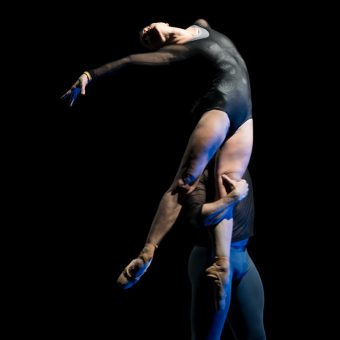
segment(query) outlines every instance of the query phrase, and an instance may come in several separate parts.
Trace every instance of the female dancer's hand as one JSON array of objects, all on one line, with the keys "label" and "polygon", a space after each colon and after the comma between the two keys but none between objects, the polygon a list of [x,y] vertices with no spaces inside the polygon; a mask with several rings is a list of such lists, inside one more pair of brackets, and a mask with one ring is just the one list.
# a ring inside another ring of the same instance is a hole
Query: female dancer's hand
[{"label": "female dancer's hand", "polygon": [[89,82],[90,82],[90,77],[86,74],[88,73],[83,73],[72,86],[65,94],[61,96],[61,99],[64,99],[69,100],[69,105],[71,108],[73,104],[77,98],[80,92],[83,95],[85,95],[85,89]]}]

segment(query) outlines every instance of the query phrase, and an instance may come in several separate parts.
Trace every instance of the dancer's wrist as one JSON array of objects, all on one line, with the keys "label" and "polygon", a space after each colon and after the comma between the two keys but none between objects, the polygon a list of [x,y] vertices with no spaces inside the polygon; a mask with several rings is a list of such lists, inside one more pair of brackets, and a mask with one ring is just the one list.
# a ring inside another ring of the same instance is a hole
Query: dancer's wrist
[{"label": "dancer's wrist", "polygon": [[89,82],[93,81],[92,80],[92,77],[90,73],[88,71],[84,71],[83,74],[87,76]]}]

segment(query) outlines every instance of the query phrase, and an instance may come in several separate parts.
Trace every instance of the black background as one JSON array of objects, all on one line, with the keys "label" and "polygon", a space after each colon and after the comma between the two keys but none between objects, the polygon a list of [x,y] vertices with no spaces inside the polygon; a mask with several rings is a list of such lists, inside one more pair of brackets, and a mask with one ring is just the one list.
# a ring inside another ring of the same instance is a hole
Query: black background
[{"label": "black background", "polygon": [[303,45],[304,29],[299,26],[298,13],[279,4],[276,8],[246,8],[241,5],[221,4],[194,5],[190,10],[183,10],[180,3],[152,4],[98,4],[61,4],[49,6],[39,20],[40,52],[37,58],[40,73],[46,74],[39,90],[48,92],[48,104],[43,107],[44,113],[34,117],[38,127],[32,128],[32,166],[35,182],[30,184],[38,193],[39,199],[29,213],[37,227],[26,232],[36,240],[31,243],[35,255],[34,264],[39,280],[33,280],[34,291],[31,304],[39,306],[27,327],[42,336],[69,336],[99,339],[133,339],[137,337],[152,339],[190,339],[190,288],[187,272],[187,262],[193,241],[189,230],[176,226],[164,240],[148,272],[136,286],[126,291],[120,290],[114,282],[128,262],[137,255],[143,245],[160,197],[169,185],[176,170],[187,139],[190,122],[188,115],[197,74],[192,72],[190,82],[186,82],[171,67],[167,70],[133,68],[112,78],[88,85],[86,96],[80,98],[71,109],[59,99],[83,71],[141,50],[138,40],[138,31],[150,22],[165,21],[175,26],[186,27],[201,17],[233,40],[247,63],[252,87],[255,131],[253,155],[249,166],[253,178],[255,195],[255,237],[250,241],[249,250],[263,280],[266,301],[265,322],[268,339],[289,338],[294,334],[306,331],[299,316],[305,308],[306,279],[303,240],[309,234],[310,220],[296,192],[296,182],[299,178],[299,192],[310,190],[310,182],[301,178],[310,159],[309,150],[314,150],[306,130],[303,139],[300,132],[305,126],[305,97],[301,86],[305,73],[303,56],[298,53]]}]

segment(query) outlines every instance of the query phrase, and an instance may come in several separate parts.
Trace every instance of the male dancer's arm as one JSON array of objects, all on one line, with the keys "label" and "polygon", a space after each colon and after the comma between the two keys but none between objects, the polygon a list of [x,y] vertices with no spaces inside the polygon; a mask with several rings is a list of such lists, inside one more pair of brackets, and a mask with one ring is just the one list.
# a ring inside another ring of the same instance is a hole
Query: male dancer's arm
[{"label": "male dancer's arm", "polygon": [[202,176],[195,190],[191,193],[186,202],[186,216],[188,219],[190,224],[200,227],[209,227],[217,224],[229,213],[236,203],[237,203],[247,196],[249,188],[247,182],[243,179],[239,181],[235,181],[231,179],[226,175],[222,175],[223,182],[228,193],[227,195],[215,201],[210,202],[206,202],[208,198],[207,193],[209,183],[207,169]]}]

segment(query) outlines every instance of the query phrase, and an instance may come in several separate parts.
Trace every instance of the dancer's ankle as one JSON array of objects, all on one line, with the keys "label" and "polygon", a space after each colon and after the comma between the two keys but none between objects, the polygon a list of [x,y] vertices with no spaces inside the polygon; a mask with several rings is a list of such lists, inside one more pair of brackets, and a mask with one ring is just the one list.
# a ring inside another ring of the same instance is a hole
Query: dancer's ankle
[{"label": "dancer's ankle", "polygon": [[158,247],[158,245],[152,242],[149,241],[145,243],[144,248],[145,248],[149,249],[154,252]]},{"label": "dancer's ankle", "polygon": [[225,264],[229,265],[229,257],[227,256],[215,256],[214,259],[214,263],[218,264],[219,265]]},{"label": "dancer's ankle", "polygon": [[146,255],[147,258],[153,258],[153,257],[155,250],[159,247],[155,244],[150,242],[146,242],[142,251],[141,254]]}]

